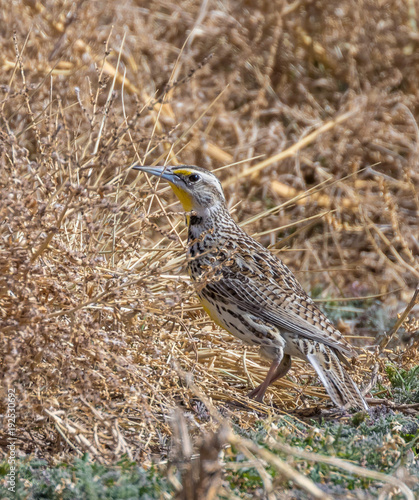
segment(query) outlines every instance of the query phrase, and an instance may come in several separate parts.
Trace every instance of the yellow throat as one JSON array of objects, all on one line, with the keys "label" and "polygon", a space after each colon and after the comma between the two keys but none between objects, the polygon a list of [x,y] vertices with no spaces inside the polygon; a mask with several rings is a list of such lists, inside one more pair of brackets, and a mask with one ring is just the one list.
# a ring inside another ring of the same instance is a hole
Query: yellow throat
[{"label": "yellow throat", "polygon": [[[191,211],[193,208],[193,200],[191,196],[182,189],[170,182],[169,183],[170,185],[176,195],[181,203],[185,211]],[[188,175],[192,172],[186,169],[180,169],[173,172],[176,174],[179,174]]]},{"label": "yellow throat", "polygon": [[181,203],[185,211],[190,211],[193,209],[192,198],[190,195],[183,190],[177,186],[170,182],[169,183],[170,185],[176,195]]}]

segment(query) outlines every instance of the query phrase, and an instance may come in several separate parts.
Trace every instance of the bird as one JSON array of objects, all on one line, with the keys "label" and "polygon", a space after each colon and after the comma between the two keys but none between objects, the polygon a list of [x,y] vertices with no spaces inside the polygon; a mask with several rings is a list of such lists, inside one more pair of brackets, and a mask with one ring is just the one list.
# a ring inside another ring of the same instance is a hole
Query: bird
[{"label": "bird", "polygon": [[342,409],[356,408],[368,411],[368,406],[359,389],[343,365],[349,366],[348,358],[357,356],[354,349],[304,290],[291,271],[279,258],[240,228],[228,211],[224,192],[220,181],[212,172],[202,167],[189,165],[171,166],[143,166],[135,164],[130,168],[167,180],[185,210],[188,229],[187,258],[188,271],[203,308],[215,323],[248,345],[259,346],[261,355],[272,362],[263,382],[248,393],[248,397],[263,403],[267,387],[290,371],[292,357],[300,358],[311,364],[334,404]]}]

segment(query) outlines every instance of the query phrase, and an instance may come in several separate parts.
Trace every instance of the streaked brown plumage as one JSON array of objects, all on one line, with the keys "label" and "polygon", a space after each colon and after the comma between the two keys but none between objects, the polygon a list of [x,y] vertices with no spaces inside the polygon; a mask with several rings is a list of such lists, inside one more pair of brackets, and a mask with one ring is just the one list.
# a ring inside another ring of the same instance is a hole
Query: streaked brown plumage
[{"label": "streaked brown plumage", "polygon": [[185,210],[193,212],[188,218],[188,267],[199,297],[205,310],[216,323],[247,344],[260,346],[261,354],[273,361],[264,382],[248,395],[262,402],[267,386],[287,373],[291,366],[291,357],[295,356],[307,360],[313,366],[332,400],[339,407],[355,407],[369,409],[356,385],[341,364],[346,361],[345,356],[355,356],[355,351],[306,293],[288,268],[263,246],[244,232],[234,221],[228,212],[221,184],[215,176],[204,168],[194,166],[160,167],[135,167],[133,168],[167,179],[182,203]]}]

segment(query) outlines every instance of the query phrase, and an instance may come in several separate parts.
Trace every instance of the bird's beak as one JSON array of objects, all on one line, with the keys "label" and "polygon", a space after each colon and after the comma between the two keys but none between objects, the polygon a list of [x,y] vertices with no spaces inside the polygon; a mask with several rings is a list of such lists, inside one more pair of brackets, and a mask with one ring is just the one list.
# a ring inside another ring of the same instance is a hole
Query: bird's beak
[{"label": "bird's beak", "polygon": [[149,166],[145,166],[135,165],[130,168],[134,169],[139,170],[148,174],[157,176],[174,184],[178,178],[177,176],[169,171],[167,165],[166,167],[156,166],[153,167]]},{"label": "bird's beak", "polygon": [[183,187],[179,176],[173,173],[169,169],[172,167],[157,167],[145,166],[133,165],[131,168],[153,175],[157,176],[169,182],[171,187],[182,204],[185,211],[192,211],[194,204],[194,202],[190,194],[186,191],[184,185]]}]

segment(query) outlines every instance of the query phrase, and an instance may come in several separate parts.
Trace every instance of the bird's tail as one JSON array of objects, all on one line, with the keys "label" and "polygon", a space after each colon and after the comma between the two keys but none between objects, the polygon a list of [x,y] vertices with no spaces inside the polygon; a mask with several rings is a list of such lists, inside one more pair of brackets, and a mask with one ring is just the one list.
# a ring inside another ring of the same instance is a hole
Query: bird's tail
[{"label": "bird's tail", "polygon": [[323,344],[312,342],[310,351],[306,356],[308,361],[312,364],[333,402],[338,406],[344,408],[354,407],[369,410],[368,406],[355,383],[347,372],[343,367],[336,352],[331,348]]}]

